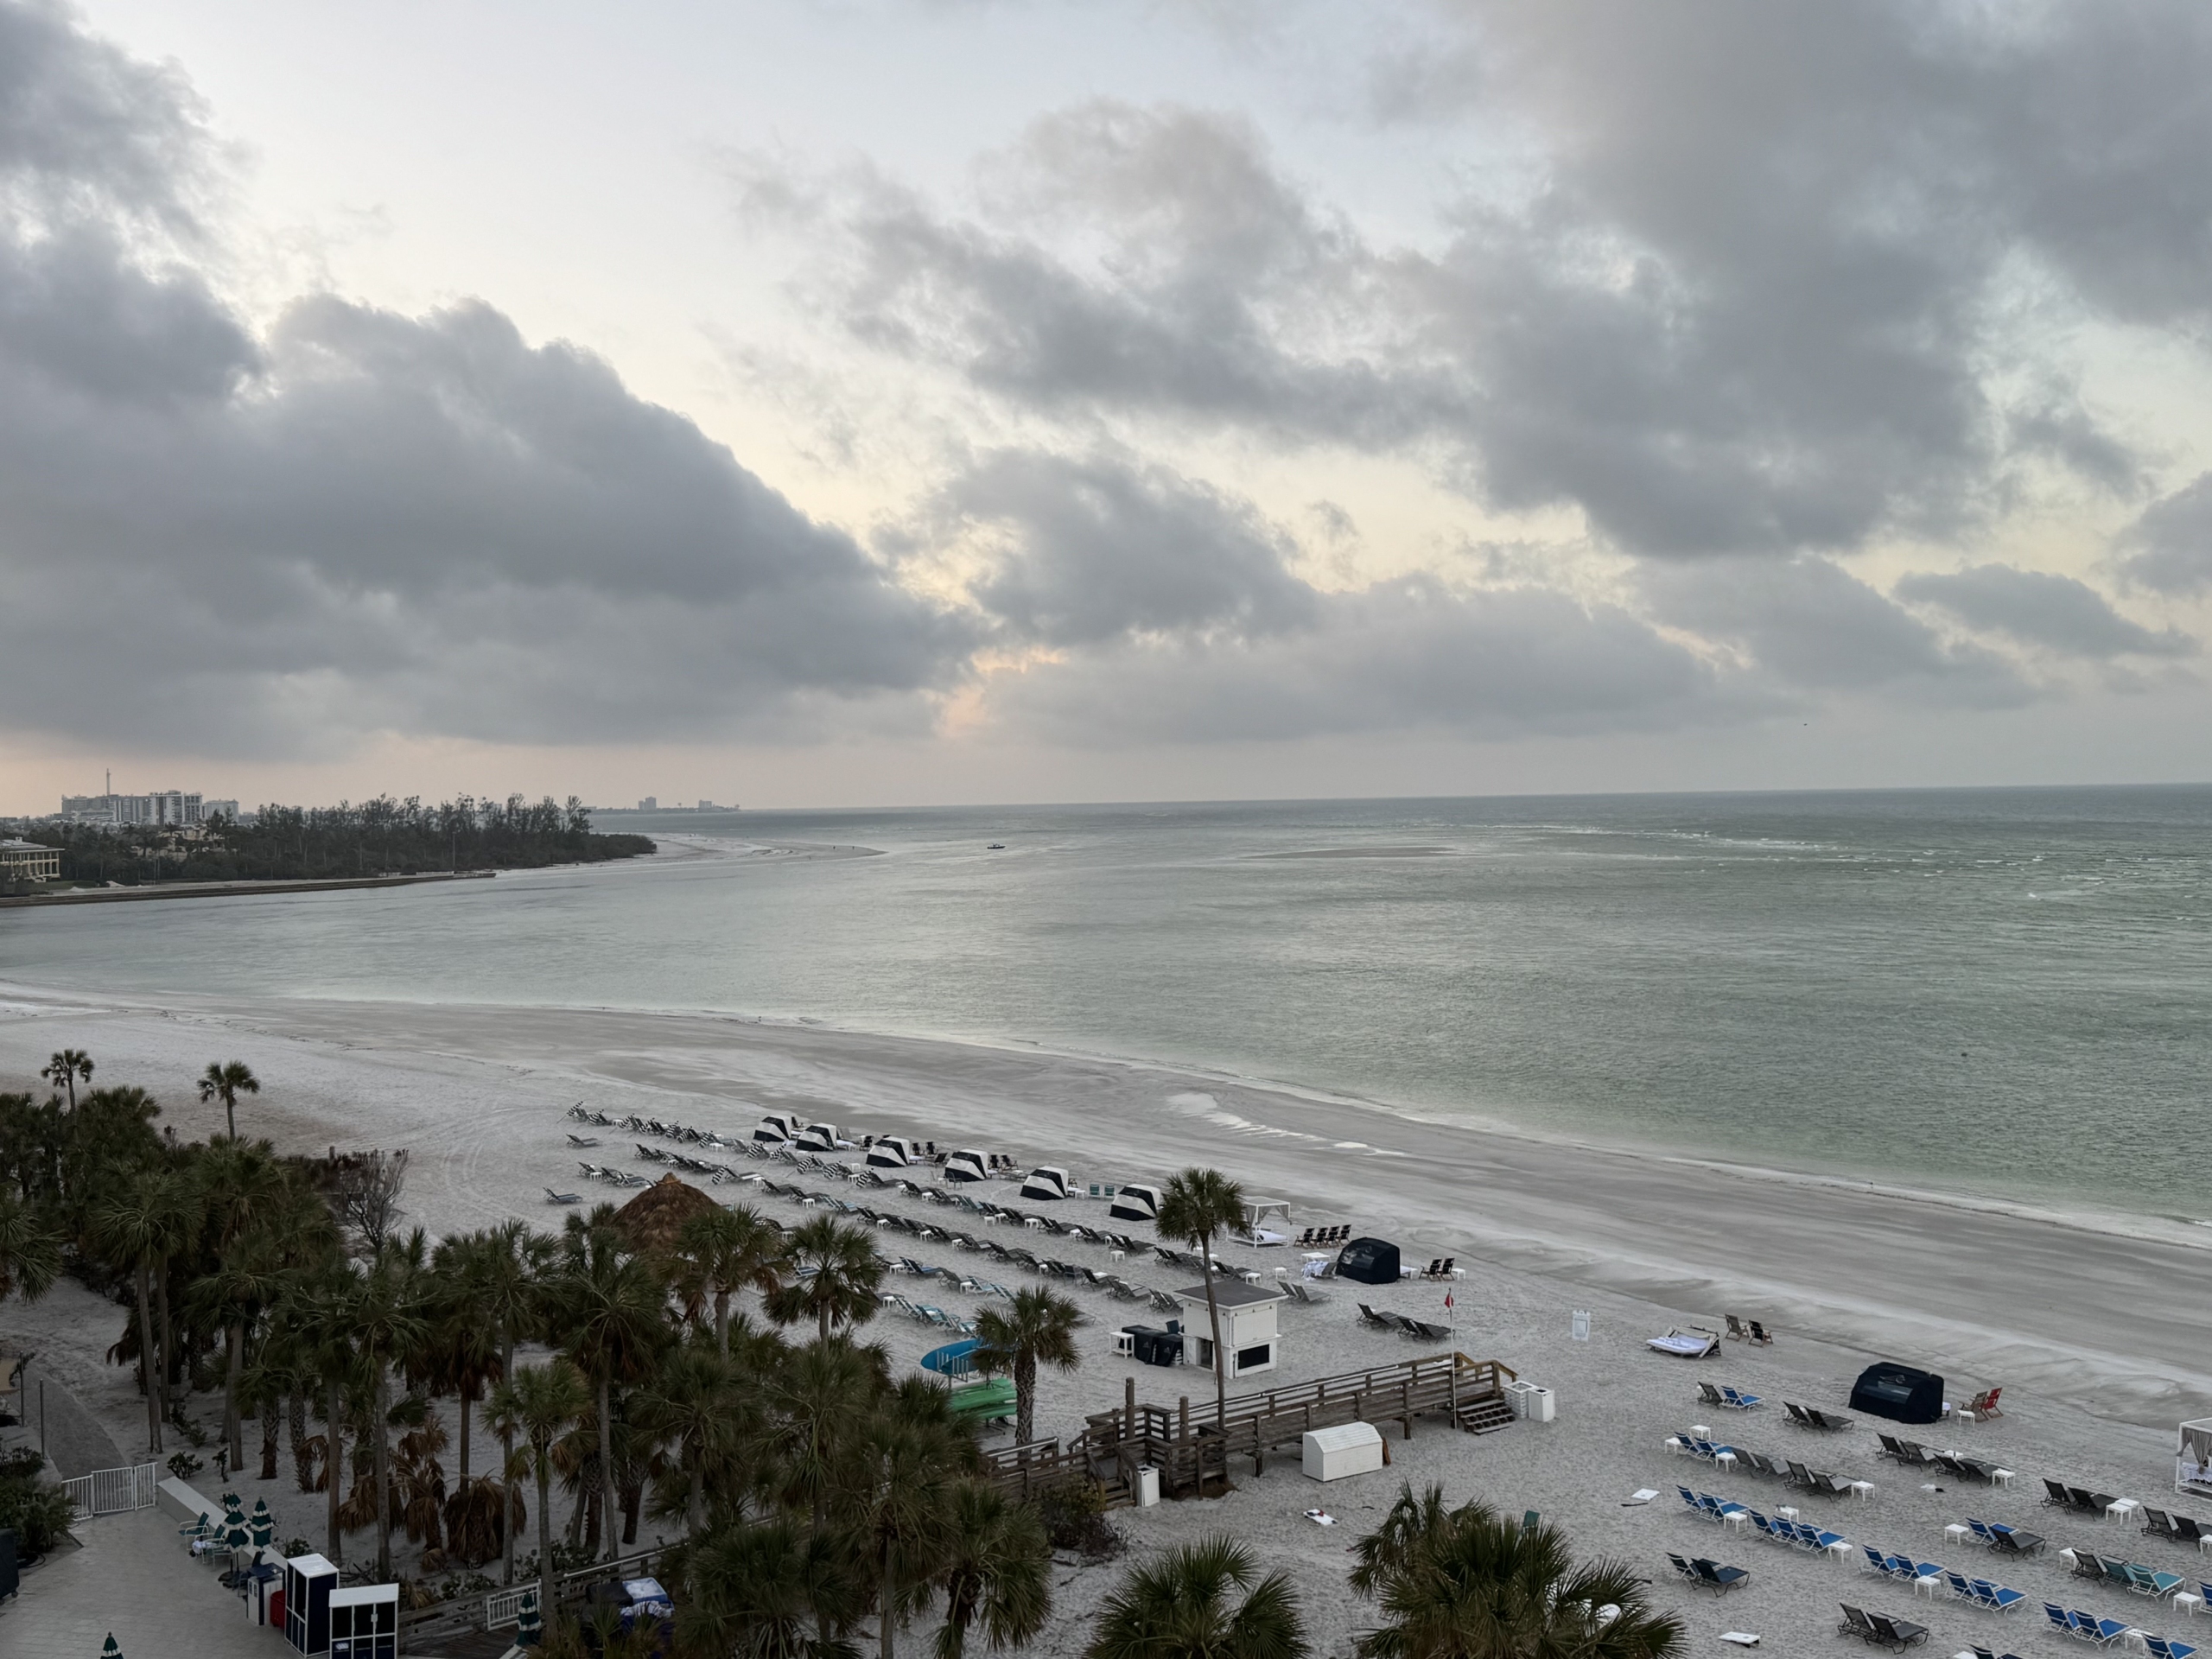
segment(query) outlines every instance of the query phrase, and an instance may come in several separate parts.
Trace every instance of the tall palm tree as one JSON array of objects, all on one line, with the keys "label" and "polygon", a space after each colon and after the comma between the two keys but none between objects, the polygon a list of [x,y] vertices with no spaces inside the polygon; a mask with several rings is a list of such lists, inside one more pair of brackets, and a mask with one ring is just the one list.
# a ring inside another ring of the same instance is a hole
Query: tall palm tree
[{"label": "tall palm tree", "polygon": [[0,1300],[18,1291],[26,1301],[35,1301],[49,1289],[60,1271],[60,1239],[30,1204],[12,1192],[0,1192]]},{"label": "tall palm tree", "polygon": [[225,1338],[225,1405],[223,1437],[233,1472],[243,1465],[240,1379],[245,1362],[248,1331],[263,1309],[273,1303],[290,1279],[276,1238],[264,1232],[251,1232],[233,1241],[219,1257],[216,1270],[195,1281],[188,1294],[187,1311],[195,1320],[221,1326]]},{"label": "tall palm tree", "polygon": [[209,1063],[198,1083],[199,1098],[204,1103],[219,1099],[226,1108],[228,1138],[236,1141],[235,1106],[238,1094],[258,1094],[261,1085],[250,1068],[243,1062],[234,1060],[227,1063]]},{"label": "tall palm tree", "polygon": [[673,1440],[677,1449],[676,1466],[685,1480],[684,1516],[688,1535],[696,1538],[706,1529],[707,1491],[710,1476],[725,1487],[740,1449],[750,1437],[758,1419],[758,1389],[748,1387],[738,1364],[701,1337],[667,1350],[652,1381],[638,1394],[636,1416],[639,1427],[652,1439]]},{"label": "tall palm tree", "polygon": [[564,1349],[596,1388],[604,1560],[613,1560],[619,1551],[612,1511],[615,1499],[613,1388],[645,1376],[667,1336],[667,1293],[663,1282],[645,1262],[627,1252],[613,1230],[596,1212],[590,1220],[574,1217],[563,1241],[561,1257],[547,1288],[551,1328],[560,1332]]},{"label": "tall palm tree", "polygon": [[405,1363],[429,1335],[432,1293],[428,1280],[428,1246],[423,1231],[416,1228],[404,1240],[388,1240],[368,1266],[353,1309],[353,1337],[367,1376],[375,1511],[378,1532],[378,1570],[385,1581],[391,1579],[390,1448],[390,1383],[392,1367]]},{"label": "tall palm tree", "polygon": [[677,1631],[681,1651],[745,1656],[745,1659],[855,1659],[852,1643],[822,1633],[848,1630],[863,1606],[865,1595],[849,1545],[831,1534],[804,1529],[788,1518],[754,1523],[733,1523],[712,1534],[691,1555],[687,1564],[686,1593],[677,1606]]},{"label": "tall palm tree", "polygon": [[41,1070],[40,1077],[55,1085],[67,1089],[69,1110],[73,1113],[76,1107],[74,1090],[77,1081],[80,1079],[89,1083],[94,1069],[94,1063],[87,1053],[73,1049],[64,1049],[53,1054],[48,1065]]},{"label": "tall palm tree", "polygon": [[503,1354],[498,1331],[486,1320],[475,1297],[476,1259],[486,1248],[484,1234],[451,1236],[439,1243],[432,1255],[430,1329],[419,1355],[420,1377],[434,1395],[453,1395],[458,1404],[457,1482],[464,1489],[470,1479],[472,1425],[474,1407],[502,1372]]},{"label": "tall palm tree", "polygon": [[861,1323],[874,1316],[884,1268],[869,1235],[861,1229],[842,1225],[826,1215],[799,1226],[786,1239],[785,1260],[792,1279],[768,1293],[766,1313],[779,1324],[791,1324],[810,1317],[817,1319],[819,1338],[826,1343],[834,1325]]},{"label": "tall palm tree", "polygon": [[[1567,1652],[1592,1659],[1668,1659],[1686,1650],[1685,1628],[1676,1615],[1655,1611],[1645,1592],[1646,1580],[1621,1562],[1600,1560],[1578,1566],[1562,1535],[1549,1526],[1528,1527],[1478,1501],[1447,1510],[1438,1486],[1417,1497],[1408,1484],[1380,1528],[1355,1548],[1353,1592],[1376,1603],[1386,1622],[1358,1640],[1360,1659],[1546,1659]],[[1599,1626],[1593,1611],[1610,1604],[1620,1611],[1610,1622]]]},{"label": "tall palm tree", "polygon": [[1066,1373],[1077,1368],[1080,1357],[1074,1332],[1088,1322],[1076,1303],[1045,1287],[1029,1287],[1018,1292],[1010,1303],[978,1308],[975,1325],[979,1345],[973,1352],[973,1363],[983,1370],[1011,1372],[1016,1393],[1016,1444],[1027,1445],[1033,1438],[1036,1380],[1040,1363]]},{"label": "tall palm tree", "polygon": [[161,1351],[155,1339],[153,1281],[157,1271],[165,1274],[167,1256],[175,1235],[180,1205],[175,1178],[157,1171],[142,1171],[124,1190],[96,1205],[92,1214],[93,1247],[111,1262],[129,1268],[133,1275],[139,1345],[149,1416],[149,1450],[157,1455],[162,1451],[163,1386]]},{"label": "tall palm tree", "polygon": [[912,1421],[895,1411],[880,1412],[861,1437],[840,1513],[865,1551],[876,1595],[880,1659],[894,1659],[895,1633],[918,1607],[942,1568],[958,1459],[952,1433],[944,1425]]},{"label": "tall palm tree", "polygon": [[322,1396],[325,1415],[323,1478],[325,1481],[327,1518],[326,1556],[337,1565],[344,1563],[340,1512],[344,1479],[344,1442],[348,1401],[362,1381],[362,1357],[354,1337],[355,1323],[365,1294],[365,1274],[358,1264],[340,1258],[330,1262],[323,1272],[296,1289],[279,1315],[288,1331],[288,1344],[302,1370],[312,1376]]},{"label": "tall palm tree", "polygon": [[817,1531],[825,1527],[832,1499],[842,1488],[859,1432],[886,1385],[885,1362],[880,1351],[860,1348],[842,1334],[797,1349],[764,1378],[766,1411],[750,1451],[765,1469],[783,1505],[808,1511]]},{"label": "tall palm tree", "polygon": [[[1224,1535],[1176,1547],[1154,1561],[1130,1570],[1103,1605],[1084,1659],[1302,1659],[1308,1651],[1296,1594],[1287,1574],[1279,1572],[1262,1577],[1252,1551]],[[1231,1605],[1231,1593],[1243,1591],[1243,1601]]]},{"label": "tall palm tree", "polygon": [[544,1364],[522,1367],[510,1372],[493,1390],[487,1403],[487,1417],[510,1446],[518,1434],[526,1443],[524,1450],[512,1456],[503,1477],[510,1481],[526,1472],[536,1475],[538,1512],[538,1605],[549,1622],[554,1610],[550,1490],[554,1467],[554,1445],[566,1430],[590,1408],[590,1391],[583,1378],[568,1361],[557,1357]]},{"label": "tall palm tree", "polygon": [[945,1618],[935,1641],[935,1659],[963,1659],[968,1632],[977,1624],[992,1650],[1025,1644],[1043,1630],[1052,1613],[1051,1546],[1033,1506],[1009,1502],[1002,1492],[979,1481],[963,1480],[952,1493],[938,1581],[945,1596]]},{"label": "tall palm tree", "polygon": [[1155,1224],[1159,1232],[1200,1249],[1203,1256],[1217,1394],[1217,1426],[1225,1425],[1226,1358],[1222,1344],[1212,1254],[1215,1241],[1243,1221],[1243,1194],[1241,1186],[1215,1170],[1192,1167],[1171,1176],[1163,1189]]},{"label": "tall palm tree", "polygon": [[[516,1344],[539,1334],[543,1298],[543,1277],[553,1256],[554,1243],[549,1236],[531,1231],[520,1220],[511,1220],[481,1233],[467,1261],[468,1299],[480,1320],[499,1342],[499,1377],[512,1375]],[[502,1433],[502,1483],[503,1583],[512,1585],[518,1525],[511,1478],[505,1471],[513,1462],[515,1451],[512,1428]]]},{"label": "tall palm tree", "polygon": [[735,1205],[698,1213],[685,1222],[677,1233],[676,1286],[689,1306],[711,1297],[717,1346],[725,1357],[728,1353],[728,1309],[732,1294],[749,1287],[767,1294],[780,1283],[776,1266],[785,1253],[781,1231],[749,1207]]}]

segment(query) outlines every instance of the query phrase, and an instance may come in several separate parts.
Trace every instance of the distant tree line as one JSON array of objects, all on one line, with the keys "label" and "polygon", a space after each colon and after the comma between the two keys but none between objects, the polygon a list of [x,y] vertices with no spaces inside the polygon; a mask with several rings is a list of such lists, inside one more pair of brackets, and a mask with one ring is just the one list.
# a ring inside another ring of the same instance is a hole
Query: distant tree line
[{"label": "distant tree line", "polygon": [[86,882],[330,879],[460,870],[531,868],[639,856],[653,851],[652,840],[636,835],[594,833],[587,808],[573,795],[563,806],[548,797],[533,804],[516,794],[501,802],[467,797],[428,807],[415,797],[315,808],[265,805],[251,824],[214,817],[194,836],[167,827],[46,823],[22,831],[24,838],[60,849],[62,879]]}]

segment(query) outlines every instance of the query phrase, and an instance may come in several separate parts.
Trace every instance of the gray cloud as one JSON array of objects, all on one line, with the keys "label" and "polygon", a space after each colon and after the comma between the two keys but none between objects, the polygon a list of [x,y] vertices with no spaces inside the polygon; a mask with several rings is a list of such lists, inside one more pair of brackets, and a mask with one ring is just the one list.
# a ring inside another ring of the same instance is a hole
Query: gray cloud
[{"label": "gray cloud", "polygon": [[2145,588],[2166,594],[2196,594],[2212,588],[2212,473],[2207,473],[2151,505],[2120,540],[2129,551],[2121,566],[2126,575]]},{"label": "gray cloud", "polygon": [[1929,627],[1829,561],[1807,555],[1789,561],[1653,567],[1643,582],[1658,615],[1668,622],[1741,652],[1751,671],[1778,690],[1878,694],[1911,701],[1980,707],[2001,707],[2027,702],[2036,690],[2004,658],[1975,646],[1948,645]]},{"label": "gray cloud", "polygon": [[1269,741],[1408,730],[1482,737],[1661,730],[1745,718],[1774,702],[1727,682],[1692,653],[1618,607],[1585,607],[1554,592],[1532,588],[1459,592],[1429,578],[1413,578],[1318,598],[1312,623],[1297,632],[1201,641],[1185,635],[1131,641],[1028,671],[995,694],[1012,725],[1070,745]]},{"label": "gray cloud", "polygon": [[963,220],[880,189],[844,205],[852,255],[837,313],[865,340],[955,369],[975,386],[1053,417],[1234,422],[1281,441],[1430,448],[1442,474],[1510,508],[1576,504],[1623,550],[1656,557],[1852,550],[1893,531],[1941,537],[1980,523],[2008,500],[2021,467],[2055,465],[2110,491],[2133,490],[2142,463],[2041,353],[2039,316],[2190,330],[2202,315],[2212,182],[2194,162],[2212,139],[2212,22],[2177,0],[2113,8],[2078,0],[2017,13],[1891,3],[1841,10],[1727,3],[1657,11],[1590,4],[1446,7],[1465,27],[1421,44],[1432,79],[1399,77],[1400,110],[1470,111],[1519,145],[1519,187],[1465,201],[1437,251],[1379,246],[1275,168],[1246,124],[1190,111],[1094,105],[1041,122],[987,171],[981,213]]},{"label": "gray cloud", "polygon": [[1002,547],[1002,557],[971,589],[977,604],[1022,638],[1056,645],[1096,644],[1125,635],[1168,632],[1267,633],[1301,626],[1313,616],[1314,594],[1286,569],[1295,547],[1282,531],[1264,521],[1251,505],[1161,468],[1095,457],[1084,460],[1031,451],[1008,451],[985,457],[943,493],[935,529],[941,537],[957,524],[989,532]]},{"label": "gray cloud", "polygon": [[565,344],[532,347],[498,310],[470,302],[420,319],[311,296],[257,340],[169,243],[151,247],[134,213],[181,213],[156,163],[174,143],[188,171],[195,114],[168,76],[137,69],[49,11],[0,5],[0,162],[12,187],[0,203],[0,559],[11,602],[0,608],[0,684],[16,720],[67,735],[234,752],[326,753],[381,728],[521,742],[815,729],[825,719],[927,722],[911,694],[957,681],[977,629],[906,591],[844,533],[811,522],[683,417],[632,396],[605,362]]},{"label": "gray cloud", "polygon": [[1909,602],[1936,607],[1974,629],[2005,634],[2024,643],[2088,658],[2105,660],[2125,655],[2181,656],[2195,653],[2197,641],[2174,629],[2153,631],[2120,615],[2101,594],[2075,578],[2022,569],[1999,563],[1986,563],[1948,574],[1914,573],[1899,579],[1894,591]]}]

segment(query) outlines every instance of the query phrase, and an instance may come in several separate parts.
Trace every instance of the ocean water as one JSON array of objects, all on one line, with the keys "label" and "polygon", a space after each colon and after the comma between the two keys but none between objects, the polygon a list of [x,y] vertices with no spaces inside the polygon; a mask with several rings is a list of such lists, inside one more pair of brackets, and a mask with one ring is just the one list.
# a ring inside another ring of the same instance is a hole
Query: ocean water
[{"label": "ocean water", "polygon": [[[2082,1207],[2212,1217],[2201,1130],[2212,1084],[2212,788],[1937,791],[628,816],[602,825],[710,839],[727,856],[504,876],[456,887],[0,912],[0,978],[78,989],[727,1010],[946,1037],[1020,1041],[1198,1066],[1471,1121],[1747,1163]],[[869,848],[880,855],[833,859],[742,851],[743,841]]]}]

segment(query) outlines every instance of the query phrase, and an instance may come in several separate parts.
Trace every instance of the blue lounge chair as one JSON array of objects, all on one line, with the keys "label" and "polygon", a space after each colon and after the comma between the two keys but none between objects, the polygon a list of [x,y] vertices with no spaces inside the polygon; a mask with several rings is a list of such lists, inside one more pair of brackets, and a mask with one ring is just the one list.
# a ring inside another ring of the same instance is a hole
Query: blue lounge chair
[{"label": "blue lounge chair", "polygon": [[2006,1586],[1999,1586],[1987,1580],[1976,1579],[1971,1581],[1974,1599],[1980,1605],[1997,1612],[2008,1612],[2025,1599],[2024,1593]]},{"label": "blue lounge chair", "polygon": [[2196,1650],[2195,1647],[2179,1641],[2171,1640],[2145,1633],[2144,1639],[2152,1659],[2190,1659]]},{"label": "blue lounge chair", "polygon": [[2069,1617],[2066,1611],[2056,1604],[2044,1603],[2048,1622],[2060,1632],[2072,1637],[2077,1634]]},{"label": "blue lounge chair", "polygon": [[2119,1620],[2101,1618],[2078,1610],[2073,1610],[2069,1615],[2074,1625],[2074,1633],[2101,1646],[2107,1646],[2117,1641],[2126,1633],[2129,1627]]},{"label": "blue lounge chair", "polygon": [[1703,1514],[1697,1495],[1687,1487],[1678,1485],[1677,1490],[1681,1500],[1693,1513]]},{"label": "blue lounge chair", "polygon": [[1881,1575],[1887,1576],[1891,1573],[1890,1558],[1885,1556],[1883,1552],[1871,1546],[1861,1546],[1865,1566],[1863,1569]]},{"label": "blue lounge chair", "polygon": [[1987,1524],[1977,1519],[1967,1517],[1966,1522],[1975,1539],[1988,1548],[1995,1548],[1997,1541],[1994,1532]]},{"label": "blue lounge chair", "polygon": [[1743,1393],[1730,1386],[1722,1385],[1719,1390],[1722,1404],[1729,1408],[1743,1410],[1756,1408],[1763,1402],[1760,1396]]},{"label": "blue lounge chair", "polygon": [[2152,1570],[2133,1563],[2127,1563],[2122,1567],[2131,1587],[2137,1593],[2157,1598],[2162,1598],[2173,1594],[2183,1581],[2179,1575]]}]

